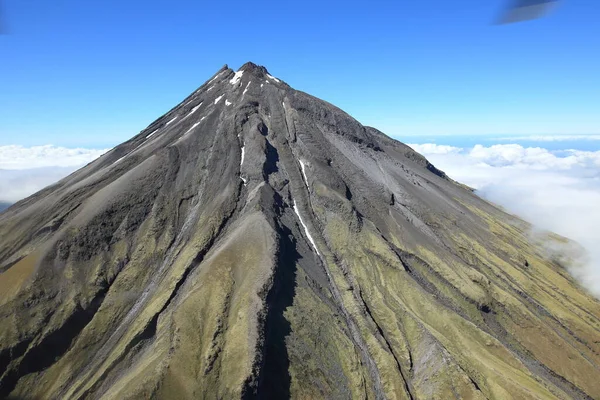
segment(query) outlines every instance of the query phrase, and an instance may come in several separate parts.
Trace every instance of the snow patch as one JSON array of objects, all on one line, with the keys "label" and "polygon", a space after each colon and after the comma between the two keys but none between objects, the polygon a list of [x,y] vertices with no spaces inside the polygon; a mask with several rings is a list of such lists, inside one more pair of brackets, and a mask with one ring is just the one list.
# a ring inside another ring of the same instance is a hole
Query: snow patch
[{"label": "snow patch", "polygon": [[208,84],[209,84],[218,78],[224,71],[223,71],[221,72],[220,72],[216,75],[209,81],[208,80]]},{"label": "snow patch", "polygon": [[299,160],[300,166],[301,166],[301,170],[303,175],[304,181],[307,187],[308,187],[308,181],[306,173],[305,164],[302,160]]},{"label": "snow patch", "polygon": [[190,134],[200,123],[205,117],[202,117],[199,121],[195,123],[173,144],[176,145],[180,143],[186,139]]},{"label": "snow patch", "polygon": [[262,88],[264,85],[265,84],[261,84],[260,87]]},{"label": "snow patch", "polygon": [[220,95],[222,96],[217,97],[214,102],[214,104],[217,104],[221,99],[221,97],[222,99],[224,95]]},{"label": "snow patch", "polygon": [[[247,181],[242,175],[241,171],[245,156],[245,147],[243,141],[242,143],[241,150],[240,169],[240,177],[244,183],[244,186],[247,182]],[[239,138],[239,135],[238,136]]]},{"label": "snow patch", "polygon": [[207,91],[208,92],[214,88],[214,86],[212,86],[208,88]]},{"label": "snow patch", "polygon": [[186,119],[192,115],[192,114],[196,112],[203,103],[204,102],[200,102],[200,104],[199,104],[190,111],[182,120],[182,121]]},{"label": "snow patch", "polygon": [[178,117],[179,116],[175,116],[175,117],[166,123],[166,126],[170,125],[171,123],[175,121]]},{"label": "snow patch", "polygon": [[185,132],[184,136],[191,132],[194,129],[201,123],[199,122],[197,122],[194,124]]},{"label": "snow patch", "polygon": [[243,94],[244,96],[247,91],[248,91],[248,87],[250,86],[251,82],[252,81],[249,81],[246,87],[243,92]]},{"label": "snow patch", "polygon": [[264,81],[268,84],[270,83],[269,80]]},{"label": "snow patch", "polygon": [[230,106],[232,103],[226,99],[225,102],[226,106]]},{"label": "snow patch", "polygon": [[269,74],[267,74],[268,77],[278,83],[280,83],[280,80],[277,78]]},{"label": "snow patch", "polygon": [[242,76],[244,71],[237,71],[234,75],[234,76],[230,81],[229,80],[230,84],[234,85],[238,83]]},{"label": "snow patch", "polygon": [[156,130],[155,130],[151,133],[146,136],[146,140],[147,139],[154,135],[158,130],[157,128]]},{"label": "snow patch", "polygon": [[300,222],[303,227],[305,234],[307,237],[310,243],[319,257],[321,256],[321,254],[317,248],[316,244],[314,240],[300,214],[295,199],[294,202],[293,208]]},{"label": "snow patch", "polygon": [[192,109],[188,115],[189,116],[196,112],[200,107],[202,104],[202,102],[196,106]]}]

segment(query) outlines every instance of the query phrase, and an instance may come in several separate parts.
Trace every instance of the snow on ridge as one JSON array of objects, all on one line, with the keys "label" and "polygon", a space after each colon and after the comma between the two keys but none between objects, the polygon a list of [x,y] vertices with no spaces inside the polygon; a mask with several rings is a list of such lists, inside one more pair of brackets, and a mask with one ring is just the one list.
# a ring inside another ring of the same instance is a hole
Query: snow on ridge
[{"label": "snow on ridge", "polygon": [[299,158],[299,161],[301,168],[302,173],[304,180],[305,183],[308,188],[308,181],[305,168],[305,163],[301,160]]},{"label": "snow on ridge", "polygon": [[245,95],[245,94],[248,90],[249,87],[251,83],[251,81],[249,81],[246,87],[243,92],[243,95]]},{"label": "snow on ridge", "polygon": [[112,167],[123,160],[128,156],[134,152],[135,152],[135,149],[131,151],[125,154],[125,155],[118,159],[116,161],[109,165],[109,168]]},{"label": "snow on ridge", "polygon": [[237,84],[241,78],[244,72],[242,69],[241,71],[239,71],[235,72],[234,77],[228,82],[233,85]]},{"label": "snow on ridge", "polygon": [[211,80],[207,82],[209,84],[218,78],[224,71],[222,71],[220,72],[214,76]]},{"label": "snow on ridge", "polygon": [[196,106],[192,109],[188,115],[188,116],[192,114],[198,110],[199,108],[203,103],[202,101],[201,103]]},{"label": "snow on ridge", "polygon": [[228,106],[232,104],[231,102],[226,99],[225,102],[226,106]]},{"label": "snow on ridge", "polygon": [[201,102],[191,110],[190,111],[182,120],[182,121],[186,119],[195,113],[200,107],[203,103],[204,102]]},{"label": "snow on ridge", "polygon": [[[268,77],[278,83],[280,83],[280,80],[277,78],[269,74],[267,74]],[[268,84],[268,81],[267,82]]]},{"label": "snow on ridge", "polygon": [[201,123],[199,122],[197,122],[191,126],[186,132],[184,135],[184,136],[191,132],[194,129]]},{"label": "snow on ridge", "polygon": [[300,214],[295,199],[294,202],[293,208],[300,222],[303,227],[305,234],[313,248],[319,257],[321,257],[321,253],[320,253],[312,236],[309,231],[307,226],[302,218]]},{"label": "snow on ridge", "polygon": [[222,99],[224,95],[220,95],[222,96],[217,97],[214,102],[214,104],[217,104],[221,99],[221,97]]},{"label": "snow on ridge", "polygon": [[[318,249],[315,243],[313,238],[310,233],[300,214],[295,200],[294,199],[294,204],[293,208],[299,219],[301,224],[303,227],[306,235],[315,251],[320,258],[321,254]],[[303,177],[305,185],[306,185],[308,189],[308,181],[306,173],[305,163],[300,159],[298,159],[300,164]]]},{"label": "snow on ridge", "polygon": [[[197,111],[204,102],[202,100],[196,107],[192,108],[188,114],[184,117],[183,117],[182,121],[186,120],[188,118]],[[174,121],[170,121],[166,124],[168,125],[170,123]]]},{"label": "snow on ridge", "polygon": [[195,123],[180,137],[177,140],[174,144],[175,145],[179,144],[187,138],[191,132],[191,131],[195,129],[205,117],[202,117],[201,120]]},{"label": "snow on ridge", "polygon": [[[245,156],[245,147],[244,142],[242,142],[241,149],[240,169],[240,176],[245,186],[247,182],[247,180],[242,176],[242,172],[241,172]],[[240,136],[241,135],[238,135],[238,139]]]},{"label": "snow on ridge", "polygon": [[166,123],[165,126],[167,126],[171,124],[173,122],[178,118],[177,114],[176,116]]},{"label": "snow on ridge", "polygon": [[157,128],[156,130],[155,130],[151,133],[146,136],[146,140],[147,139],[154,135],[158,130]]}]

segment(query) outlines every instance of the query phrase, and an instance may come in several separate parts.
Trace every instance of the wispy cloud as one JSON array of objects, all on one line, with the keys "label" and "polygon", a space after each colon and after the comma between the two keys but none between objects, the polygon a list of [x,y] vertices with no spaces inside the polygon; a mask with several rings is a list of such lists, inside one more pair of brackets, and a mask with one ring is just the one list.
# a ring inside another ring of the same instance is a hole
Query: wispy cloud
[{"label": "wispy cloud", "polygon": [[74,171],[76,167],[48,167],[41,168],[18,170],[0,170],[0,202],[4,202],[13,203],[37,192],[47,186],[56,182]]},{"label": "wispy cloud", "polygon": [[600,135],[594,135],[540,135],[518,136],[509,136],[492,138],[491,140],[496,141],[508,141],[519,142],[523,141],[544,142],[553,142],[576,141],[581,140],[592,141],[596,141],[600,140]]},{"label": "wispy cloud", "polygon": [[454,179],[477,189],[479,194],[532,223],[539,228],[555,232],[576,241],[588,251],[589,257],[583,266],[571,271],[594,295],[600,296],[600,228],[600,159],[600,152],[570,150],[552,151],[538,147],[526,147],[516,144],[504,144],[489,146],[477,145],[472,148],[468,148],[449,151],[443,146],[428,143],[409,145],[423,154],[434,164]]},{"label": "wispy cloud", "polygon": [[44,167],[78,167],[86,164],[108,151],[108,149],[67,148],[50,145],[27,147],[16,145],[8,145],[6,146],[0,146],[0,169],[9,169],[13,170],[39,168]]},{"label": "wispy cloud", "polygon": [[107,151],[106,149],[102,150],[78,148],[66,148],[49,145],[43,146],[26,147],[15,145],[0,146],[0,201],[15,202],[32,194],[66,176],[77,169],[92,161]]},{"label": "wispy cloud", "polygon": [[411,146],[417,151],[422,154],[426,155],[437,154],[435,155],[448,154],[458,153],[463,150],[462,148],[446,145],[440,145],[432,143],[426,143],[424,144],[408,144]]}]

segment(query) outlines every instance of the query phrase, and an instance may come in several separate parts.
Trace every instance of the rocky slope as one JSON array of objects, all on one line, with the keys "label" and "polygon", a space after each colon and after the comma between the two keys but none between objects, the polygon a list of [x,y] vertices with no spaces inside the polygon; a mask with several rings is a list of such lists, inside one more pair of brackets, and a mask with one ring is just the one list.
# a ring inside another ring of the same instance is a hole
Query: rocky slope
[{"label": "rocky slope", "polygon": [[527,224],[491,205],[448,177],[407,146],[363,125],[332,105],[293,89],[251,62],[235,72],[226,66],[185,100],[133,138],[54,185],[14,205],[0,216],[0,395],[16,399],[246,398],[343,399],[571,399],[600,398],[600,303],[577,285],[557,259],[529,241]]}]

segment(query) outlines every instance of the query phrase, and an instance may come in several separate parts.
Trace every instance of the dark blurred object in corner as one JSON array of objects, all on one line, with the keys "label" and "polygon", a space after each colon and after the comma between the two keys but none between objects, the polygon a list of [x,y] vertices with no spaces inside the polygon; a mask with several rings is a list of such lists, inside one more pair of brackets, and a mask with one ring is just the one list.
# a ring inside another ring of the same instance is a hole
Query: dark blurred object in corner
[{"label": "dark blurred object in corner", "polygon": [[503,11],[497,23],[500,24],[506,24],[530,20],[539,18],[546,14],[550,8],[556,4],[557,0],[511,0],[511,2],[507,8]]}]

